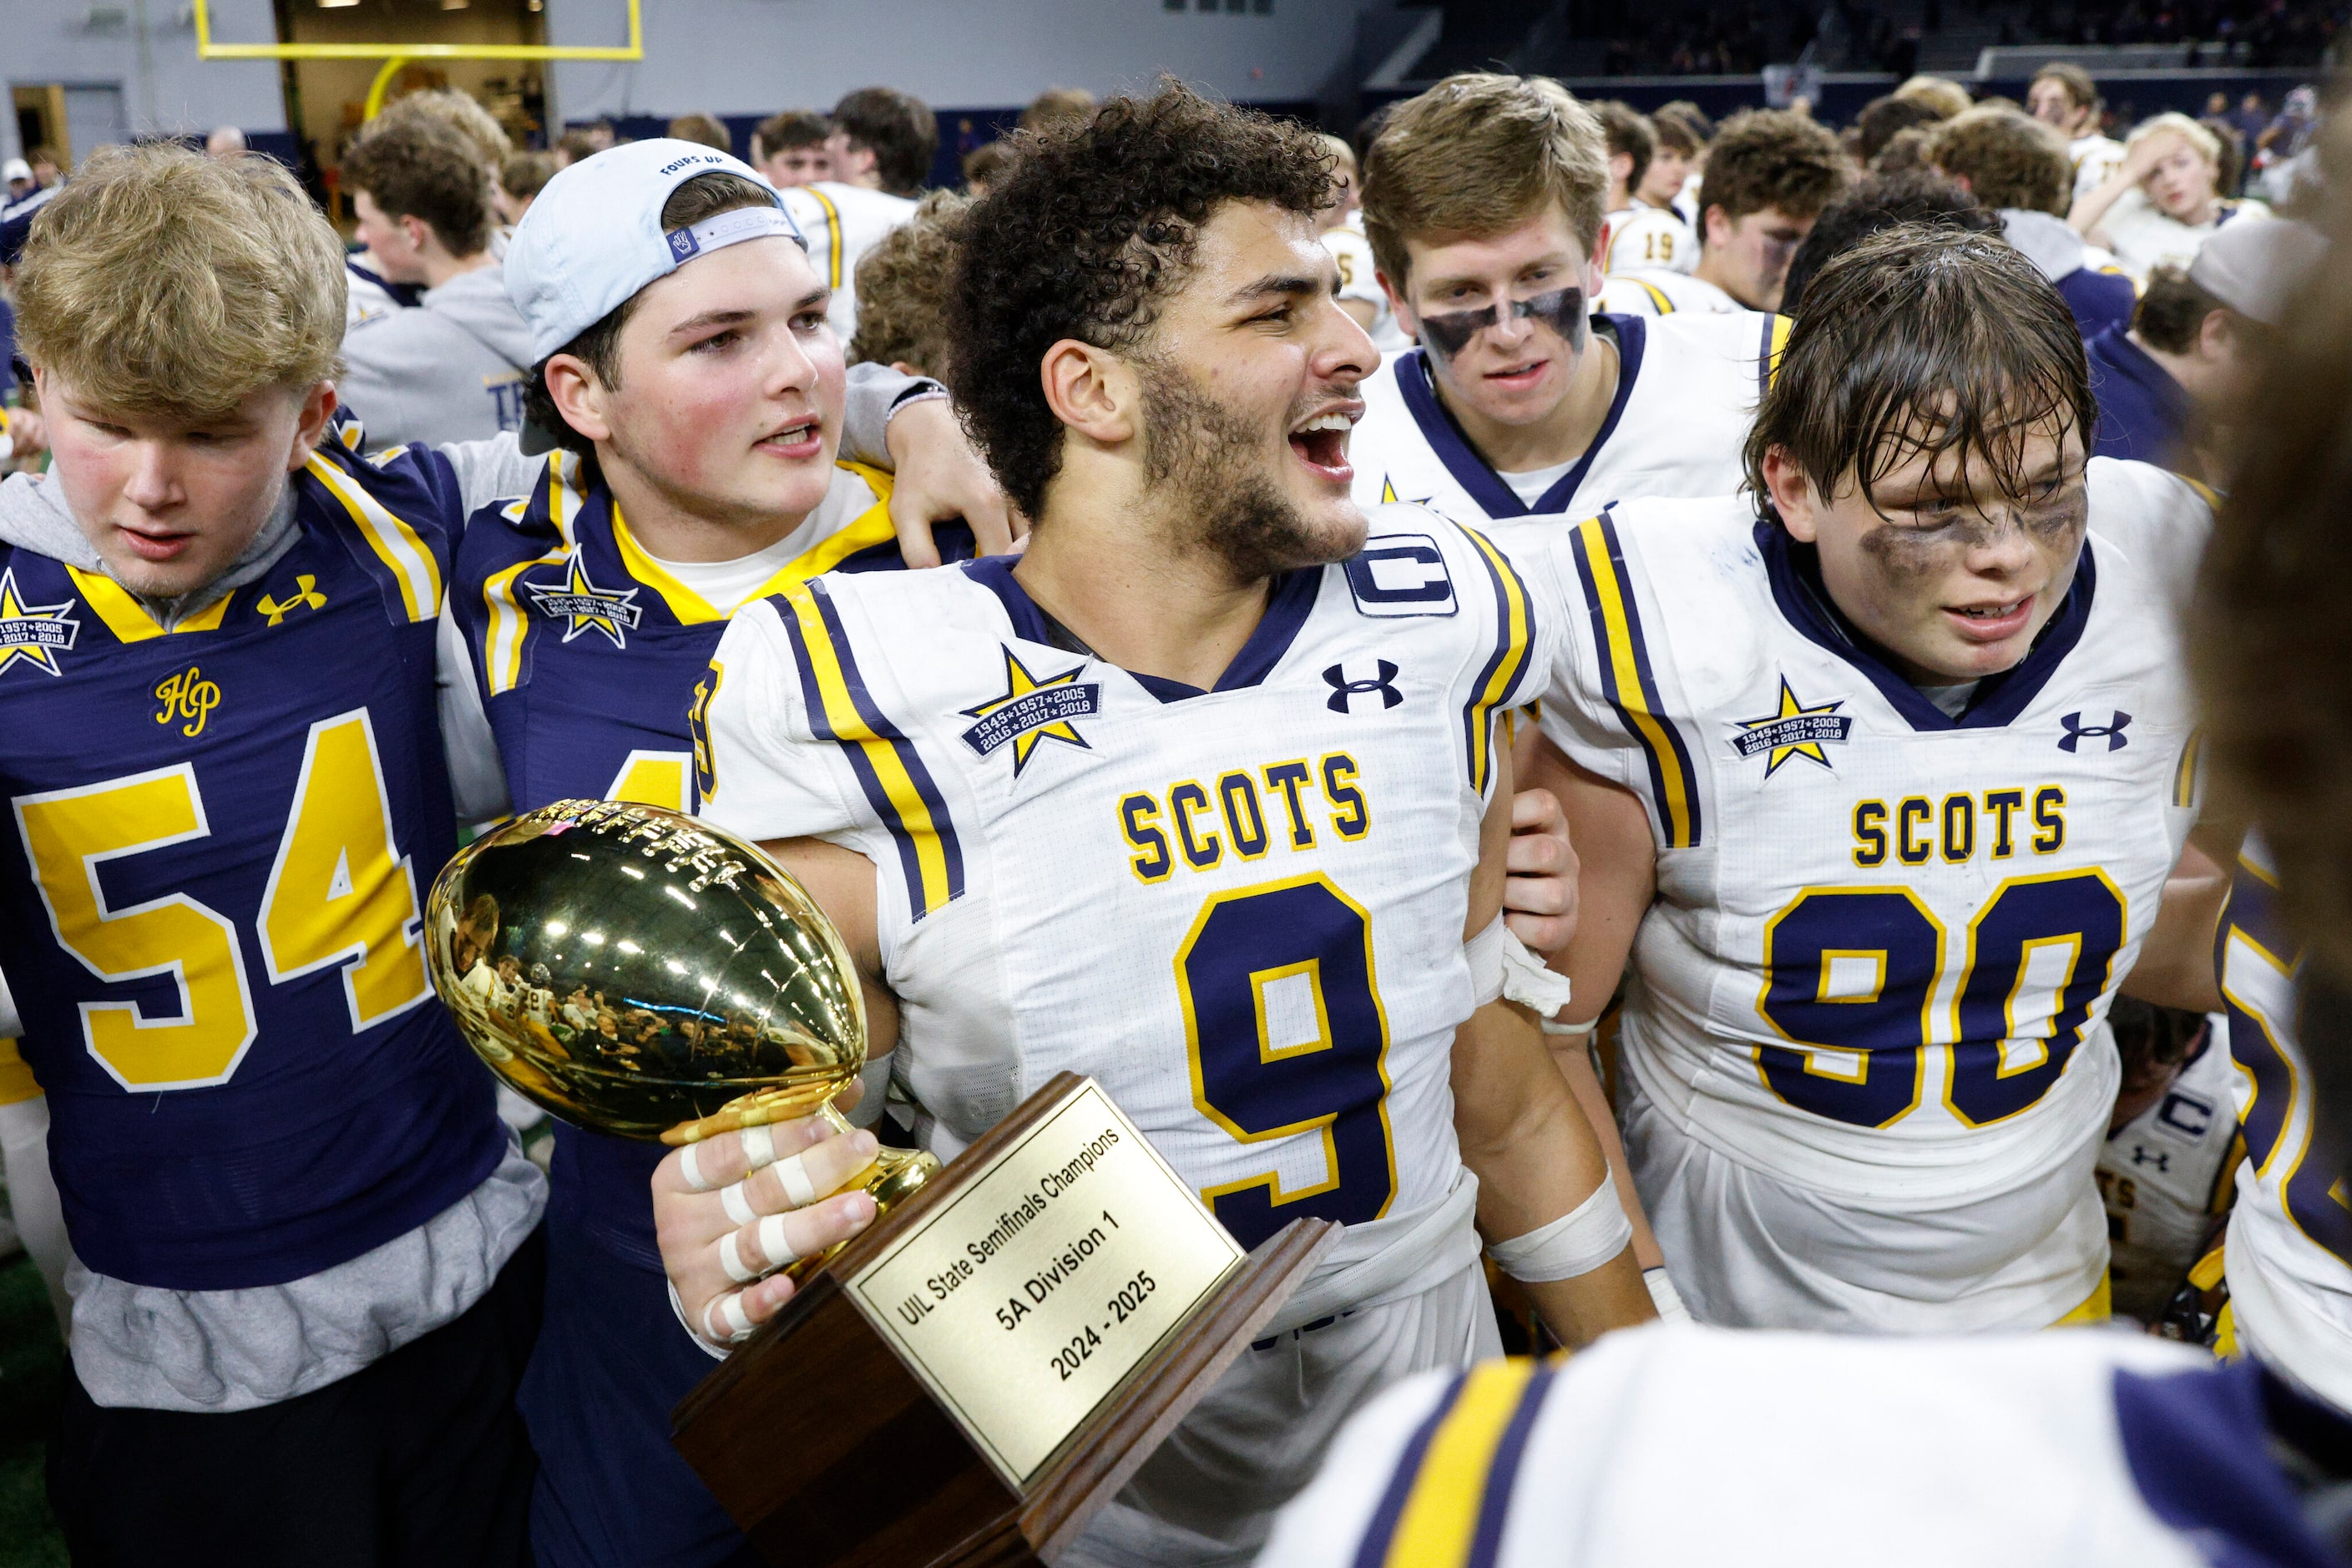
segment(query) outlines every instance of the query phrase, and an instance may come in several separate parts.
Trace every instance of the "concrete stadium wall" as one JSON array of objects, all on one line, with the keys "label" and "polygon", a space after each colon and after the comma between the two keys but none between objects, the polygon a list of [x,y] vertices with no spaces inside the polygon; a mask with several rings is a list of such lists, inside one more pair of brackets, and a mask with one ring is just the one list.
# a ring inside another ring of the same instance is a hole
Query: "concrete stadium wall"
[{"label": "concrete stadium wall", "polygon": [[[286,123],[278,68],[269,61],[203,61],[196,58],[194,27],[179,24],[184,0],[109,0],[111,8],[127,14],[122,26],[90,26],[91,0],[0,0],[0,71],[9,83],[115,87],[121,89],[128,129],[133,133],[202,133],[220,124],[236,124],[250,132],[284,132]],[[274,37],[270,0],[209,0],[215,39],[266,41]],[[16,116],[0,113],[0,157],[19,155]]]},{"label": "concrete stadium wall", "polygon": [[[558,122],[601,116],[664,118],[695,110],[754,121],[788,105],[825,108],[849,89],[881,82],[902,87],[943,108],[943,142],[961,140],[959,120],[976,117],[972,132],[1052,84],[1106,90],[1148,82],[1162,69],[1239,101],[1293,104],[1352,91],[1359,14],[1389,8],[1391,0],[1237,0],[1170,12],[1162,0],[1006,0],[977,7],[965,0],[643,0],[647,58],[635,63],[560,62],[551,68],[550,112]],[[200,133],[222,123],[265,134],[288,131],[278,67],[272,61],[199,61],[184,0],[106,0],[99,11],[124,18],[91,26],[92,0],[0,0],[0,72],[9,83],[119,87],[131,133]],[[614,44],[625,38],[625,0],[546,0],[551,42]],[[215,39],[261,42],[274,37],[270,0],[209,0]],[[0,157],[19,153],[14,114],[0,114]]]}]

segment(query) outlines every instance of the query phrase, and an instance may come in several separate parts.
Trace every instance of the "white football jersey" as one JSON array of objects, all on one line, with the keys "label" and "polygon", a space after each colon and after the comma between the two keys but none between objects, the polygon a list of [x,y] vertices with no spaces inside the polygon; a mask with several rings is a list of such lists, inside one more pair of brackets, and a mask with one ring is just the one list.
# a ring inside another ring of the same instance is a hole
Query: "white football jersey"
[{"label": "white football jersey", "polygon": [[2105,1139],[2095,1172],[2108,1222],[2111,1253],[2110,1277],[2114,1310],[2153,1323],[2202,1254],[2207,1228],[2230,1205],[2231,1170],[2237,1160],[2237,1121],[2231,1101],[2233,1073],[2223,1021],[2217,1019],[2207,1043],[2181,1072],[2159,1101]]},{"label": "white football jersey", "polygon": [[1062,1069],[1094,1076],[1246,1247],[1302,1215],[1361,1226],[1430,1211],[1458,1180],[1448,1068],[1453,1034],[1475,1005],[1462,929],[1492,773],[1496,715],[1531,699],[1557,616],[1536,625],[1517,576],[1493,546],[1425,510],[1380,510],[1366,550],[1348,562],[1279,577],[1257,631],[1212,692],[1128,673],[1083,652],[1026,597],[1004,557],[930,572],[829,576],[739,610],[717,651],[698,733],[704,815],[755,839],[818,835],[859,850],[878,867],[880,942],[903,1020],[893,1068],[928,1114],[920,1129],[937,1152],[950,1156]]},{"label": "white football jersey", "polygon": [[1344,1427],[1315,1483],[1285,1510],[1256,1568],[2202,1568],[2210,1564],[2311,1568],[2337,1562],[2307,1523],[2303,1500],[2271,1451],[2260,1371],[2145,1336],[2078,1331],[1984,1338],[1883,1340],[1662,1325],[1616,1331],[1564,1363],[1486,1362],[1465,1374],[1428,1373],[1395,1387]]},{"label": "white football jersey", "polygon": [[2230,1016],[2236,1110],[2246,1145],[2224,1249],[2225,1272],[2240,1343],[2341,1410],[2352,1411],[2352,1219],[2341,1167],[2316,1135],[2313,1086],[2297,1036],[2297,984],[2303,953],[2278,917],[2275,868],[2258,840],[2242,850],[2219,941],[2222,987]]},{"label": "white football jersey", "polygon": [[810,261],[834,292],[827,318],[845,347],[854,333],[856,321],[856,268],[867,251],[910,216],[918,203],[884,192],[827,181],[781,189],[783,204],[808,240]]},{"label": "white football jersey", "polygon": [[1533,503],[1523,501],[1463,436],[1442,405],[1421,348],[1391,357],[1360,390],[1367,408],[1349,442],[1356,500],[1367,506],[1385,501],[1419,502],[1472,526],[1536,514],[1590,513],[1619,501],[1648,497],[1727,495],[1742,484],[1741,451],[1759,400],[1787,340],[1789,319],[1750,312],[1740,316],[1664,321],[1596,315],[1592,331],[1613,333],[1621,364],[1616,395],[1601,429],[1578,462]]},{"label": "white football jersey", "polygon": [[2189,487],[2156,468],[2102,459],[2090,465],[2090,531],[2070,594],[2022,664],[1980,684],[1958,720],[1854,643],[1832,612],[1807,551],[1743,498],[1633,502],[1570,529],[1549,523],[1496,530],[1542,603],[1569,607],[1561,660],[1542,703],[1543,732],[1580,765],[1635,793],[1649,809],[1657,845],[1656,899],[1635,936],[1621,1035],[1622,1058],[1646,1094],[1688,1135],[1736,1163],[1882,1215],[1922,1213],[2029,1186],[2088,1152],[2110,1115],[2119,1069],[2103,1022],[2116,981],[2129,972],[2195,814],[2190,702],[2166,586],[2102,527],[2114,515],[2124,535],[2209,526],[2210,513]]},{"label": "white football jersey", "polygon": [[1748,314],[1749,309],[1718,286],[1683,272],[1644,267],[1611,275],[1604,284],[1600,307],[1606,311],[1643,316],[1727,314]]},{"label": "white football jersey", "polygon": [[1398,326],[1388,294],[1377,279],[1375,261],[1367,238],[1358,228],[1343,226],[1327,230],[1320,236],[1321,243],[1333,254],[1339,276],[1339,299],[1366,302],[1374,310],[1373,319],[1367,330],[1375,348],[1384,355],[1412,347],[1413,341]]},{"label": "white football jersey", "polygon": [[2104,184],[2121,167],[2127,152],[2123,143],[2103,134],[2094,132],[2074,139],[2069,145],[2069,155],[2074,173],[2073,198],[2077,201]]},{"label": "white football jersey", "polygon": [[1604,272],[1613,275],[1642,268],[1662,269],[1687,275],[1697,264],[1699,246],[1696,237],[1684,221],[1670,210],[1637,205],[1608,215]]}]

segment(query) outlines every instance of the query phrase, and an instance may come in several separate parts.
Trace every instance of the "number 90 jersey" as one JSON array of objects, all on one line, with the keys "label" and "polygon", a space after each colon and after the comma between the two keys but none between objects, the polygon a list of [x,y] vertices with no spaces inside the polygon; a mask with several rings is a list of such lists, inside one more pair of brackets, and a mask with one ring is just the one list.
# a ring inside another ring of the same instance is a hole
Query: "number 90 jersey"
[{"label": "number 90 jersey", "polygon": [[1003,558],[905,575],[830,576],[739,611],[717,652],[699,725],[705,815],[756,839],[817,835],[856,848],[877,864],[881,940],[890,987],[904,1004],[898,1073],[935,1121],[924,1132],[941,1154],[957,1151],[1061,1069],[1094,1076],[1246,1247],[1300,1215],[1355,1224],[1425,1210],[1453,1191],[1460,1167],[1448,1086],[1453,1031],[1474,1009],[1463,931],[1499,713],[1533,695],[1546,651],[1517,575],[1485,542],[1418,508],[1380,508],[1358,557],[1276,578],[1261,625],[1212,691],[1129,673],[1087,655],[1029,600]]},{"label": "number 90 jersey", "polygon": [[2182,483],[2144,465],[2093,462],[2088,528],[2072,587],[2024,662],[1979,684],[1956,720],[1860,647],[1832,612],[1810,553],[1747,499],[1634,502],[1577,526],[1500,530],[1496,542],[1525,566],[1539,552],[1570,626],[1542,711],[1544,732],[1580,765],[1637,794],[1649,810],[1657,847],[1656,898],[1636,937],[1622,1039],[1633,1073],[1671,1121],[1723,1156],[1774,1178],[1897,1214],[2019,1189],[2077,1161],[2109,1117],[2119,1069],[2103,1023],[2115,983],[2130,969],[2195,814],[2196,745],[2168,585],[2143,563],[2163,531],[2204,529],[2205,507]]}]

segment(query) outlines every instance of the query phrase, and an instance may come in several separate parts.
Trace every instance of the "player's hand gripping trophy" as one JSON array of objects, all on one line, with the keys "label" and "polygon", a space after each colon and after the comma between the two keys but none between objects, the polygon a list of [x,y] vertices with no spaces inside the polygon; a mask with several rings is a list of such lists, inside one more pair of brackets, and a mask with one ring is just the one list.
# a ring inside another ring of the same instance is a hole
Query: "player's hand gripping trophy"
[{"label": "player's hand gripping trophy", "polygon": [[[833,1100],[858,1079],[867,1054],[866,1017],[856,969],[835,929],[798,882],[747,841],[673,811],[635,804],[573,799],[530,811],[471,844],[441,870],[427,902],[427,943],[432,981],[471,1047],[503,1081],[552,1113],[587,1130],[687,1148],[677,1165],[688,1191],[724,1185],[728,1216],[745,1229],[724,1237],[716,1250],[730,1279],[748,1287],[778,1268],[796,1279],[822,1267],[840,1244],[795,1247],[784,1213],[755,1214],[749,1178],[768,1170],[794,1210],[840,1190],[863,1190],[884,1213],[940,1168],[931,1154],[877,1148],[870,1160],[844,1163],[864,1146]],[[743,1291],[726,1291],[704,1305],[703,1334],[721,1344],[750,1335]]]}]

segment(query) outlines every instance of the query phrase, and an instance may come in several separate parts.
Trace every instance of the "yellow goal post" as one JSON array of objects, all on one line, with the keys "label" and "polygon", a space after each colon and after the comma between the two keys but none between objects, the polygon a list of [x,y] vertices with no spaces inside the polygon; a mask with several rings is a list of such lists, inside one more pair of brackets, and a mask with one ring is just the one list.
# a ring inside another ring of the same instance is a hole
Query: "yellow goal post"
[{"label": "yellow goal post", "polygon": [[635,61],[644,58],[640,0],[626,0],[628,42],[616,46],[515,45],[415,42],[392,43],[264,43],[215,42],[212,37],[206,0],[192,0],[192,16],[200,59],[383,59],[384,63],[371,89],[365,110],[367,119],[374,116],[393,79],[404,65],[418,59]]}]

